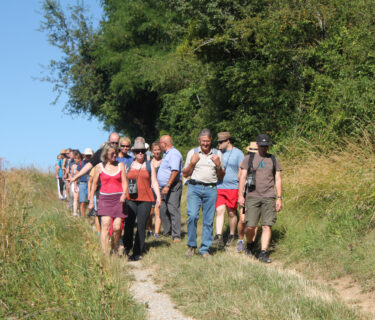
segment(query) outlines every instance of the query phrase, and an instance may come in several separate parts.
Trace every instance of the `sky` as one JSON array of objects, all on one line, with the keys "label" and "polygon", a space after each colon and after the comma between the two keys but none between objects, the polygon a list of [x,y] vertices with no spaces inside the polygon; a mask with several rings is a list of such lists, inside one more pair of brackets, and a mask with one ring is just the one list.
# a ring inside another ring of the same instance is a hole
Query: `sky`
[{"label": "sky", "polygon": [[[46,34],[38,31],[42,17],[40,13],[41,0],[17,0],[9,1],[1,0],[0,5],[0,37],[1,41],[0,52],[0,155],[3,159],[3,167],[7,168],[16,167],[34,167],[44,171],[51,170],[54,166],[57,154],[64,148],[70,147],[78,149],[83,152],[85,148],[89,147],[95,150],[108,138],[109,132],[102,130],[102,124],[95,119],[90,120],[86,115],[73,116],[65,114],[63,110],[67,97],[62,97],[55,106],[50,104],[56,97],[52,84],[33,79],[37,77],[43,77],[44,67],[53,59],[58,60],[61,55],[60,51],[48,43]],[[98,0],[86,0],[85,3],[96,22],[100,19],[102,11]],[[61,0],[62,5],[75,4],[77,0]]]}]

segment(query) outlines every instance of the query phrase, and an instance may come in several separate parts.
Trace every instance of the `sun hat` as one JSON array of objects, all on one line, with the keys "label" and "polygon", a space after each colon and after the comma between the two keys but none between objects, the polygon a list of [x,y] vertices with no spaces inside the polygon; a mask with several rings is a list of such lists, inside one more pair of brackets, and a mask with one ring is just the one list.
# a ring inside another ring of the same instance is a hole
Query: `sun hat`
[{"label": "sun hat", "polygon": [[258,135],[258,136],[256,140],[258,146],[270,146],[271,144],[270,137],[266,134],[262,134]]},{"label": "sun hat", "polygon": [[250,141],[250,145],[246,147],[246,150],[249,152],[256,153],[258,151],[258,147],[256,142],[252,141],[251,143]]},{"label": "sun hat", "polygon": [[60,153],[61,154],[65,154],[66,153],[66,149],[62,149]]},{"label": "sun hat", "polygon": [[230,132],[219,132],[217,136],[217,140],[219,141],[223,141],[228,139],[232,137],[231,136]]},{"label": "sun hat", "polygon": [[92,149],[90,148],[86,148],[84,151],[84,155],[93,155],[94,153]]},{"label": "sun hat", "polygon": [[139,141],[136,141],[131,149],[132,150],[145,150],[147,149],[145,145],[146,144]]}]

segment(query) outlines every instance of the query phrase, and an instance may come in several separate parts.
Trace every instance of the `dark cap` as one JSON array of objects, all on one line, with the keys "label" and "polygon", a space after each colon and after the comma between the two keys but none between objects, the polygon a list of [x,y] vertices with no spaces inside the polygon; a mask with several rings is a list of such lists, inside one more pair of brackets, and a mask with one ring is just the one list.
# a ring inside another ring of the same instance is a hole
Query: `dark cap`
[{"label": "dark cap", "polygon": [[257,137],[256,141],[259,147],[260,146],[270,146],[271,144],[270,137],[266,134],[261,134]]}]

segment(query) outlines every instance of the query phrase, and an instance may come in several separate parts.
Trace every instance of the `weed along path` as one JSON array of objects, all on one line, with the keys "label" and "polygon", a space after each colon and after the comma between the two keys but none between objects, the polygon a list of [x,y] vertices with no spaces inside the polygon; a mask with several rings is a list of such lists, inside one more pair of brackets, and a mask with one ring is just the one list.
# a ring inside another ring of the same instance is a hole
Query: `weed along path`
[{"label": "weed along path", "polygon": [[161,289],[152,281],[152,270],[143,268],[141,262],[129,262],[127,263],[133,267],[130,271],[134,276],[135,280],[132,285],[130,291],[136,301],[146,305],[148,314],[146,319],[153,320],[193,320],[193,318],[187,317],[180,312],[167,294],[161,292]]}]

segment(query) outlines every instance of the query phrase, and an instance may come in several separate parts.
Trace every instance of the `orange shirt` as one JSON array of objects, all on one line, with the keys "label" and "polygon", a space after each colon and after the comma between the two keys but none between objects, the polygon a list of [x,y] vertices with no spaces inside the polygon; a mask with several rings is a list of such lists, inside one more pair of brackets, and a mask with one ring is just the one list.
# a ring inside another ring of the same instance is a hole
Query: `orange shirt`
[{"label": "orange shirt", "polygon": [[138,193],[134,195],[128,195],[127,199],[129,200],[136,201],[151,201],[151,202],[155,201],[153,193],[150,184],[151,178],[146,168],[140,170],[134,169],[131,168],[129,172],[127,174],[128,179],[137,179],[137,187]]}]

